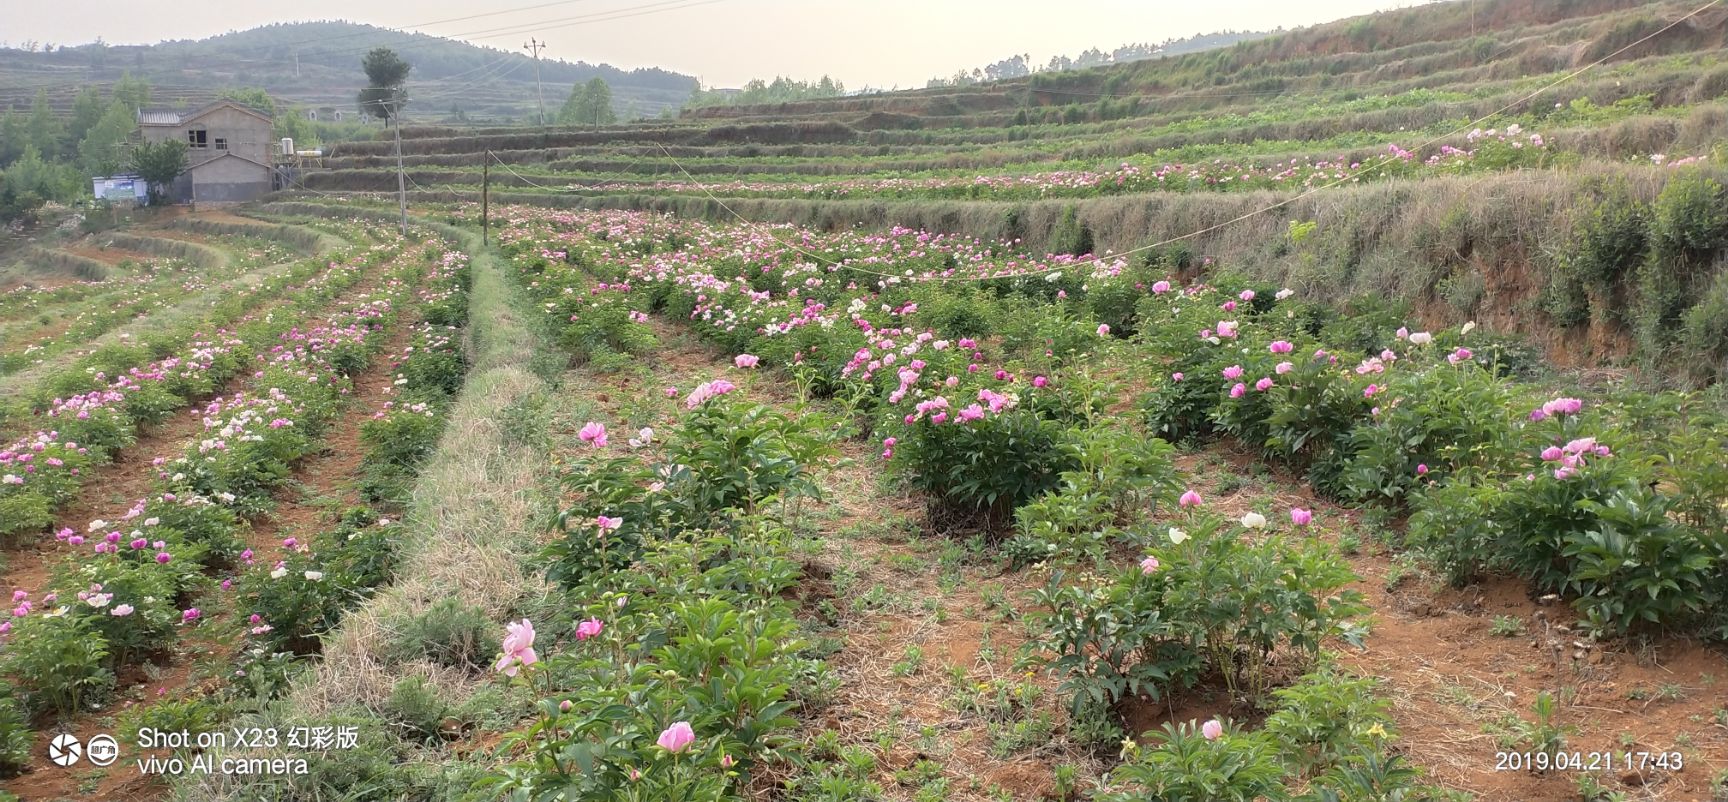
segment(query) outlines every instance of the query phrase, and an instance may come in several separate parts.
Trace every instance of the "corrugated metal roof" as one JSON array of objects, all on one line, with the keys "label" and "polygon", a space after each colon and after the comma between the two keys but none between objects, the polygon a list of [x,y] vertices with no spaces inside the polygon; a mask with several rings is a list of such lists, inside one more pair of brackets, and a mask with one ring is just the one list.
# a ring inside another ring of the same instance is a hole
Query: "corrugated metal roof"
[{"label": "corrugated metal roof", "polygon": [[168,110],[143,110],[138,113],[138,124],[146,125],[179,126],[196,119],[218,108],[230,107],[259,118],[267,122],[272,118],[258,110],[228,99],[221,99],[184,114],[179,112]]}]

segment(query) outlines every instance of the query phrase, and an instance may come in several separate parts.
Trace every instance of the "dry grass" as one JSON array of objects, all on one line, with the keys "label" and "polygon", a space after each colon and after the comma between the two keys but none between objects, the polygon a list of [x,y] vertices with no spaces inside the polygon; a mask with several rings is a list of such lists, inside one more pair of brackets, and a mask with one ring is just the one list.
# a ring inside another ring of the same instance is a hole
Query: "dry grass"
[{"label": "dry grass", "polygon": [[[446,598],[455,598],[500,621],[523,599],[538,594],[537,580],[525,579],[520,565],[543,518],[546,501],[537,489],[551,470],[549,455],[512,430],[509,410],[549,391],[547,383],[532,370],[531,359],[544,347],[515,312],[513,291],[497,262],[483,254],[475,259],[470,341],[473,366],[463,392],[452,411],[440,446],[419,478],[406,521],[405,559],[397,583],[345,618],[342,627],[326,642],[325,655],[309,681],[301,683],[290,699],[297,713],[315,718],[356,702],[376,708],[403,674],[382,656],[380,647],[391,641],[390,624]],[[450,683],[453,697],[460,698],[470,680]]]}]

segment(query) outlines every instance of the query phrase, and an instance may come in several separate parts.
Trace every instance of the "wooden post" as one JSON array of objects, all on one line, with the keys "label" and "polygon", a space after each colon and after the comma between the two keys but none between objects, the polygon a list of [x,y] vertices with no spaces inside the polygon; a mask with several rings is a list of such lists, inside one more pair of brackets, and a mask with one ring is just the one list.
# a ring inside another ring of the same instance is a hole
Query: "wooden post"
[{"label": "wooden post", "polygon": [[486,150],[483,168],[482,213],[483,245],[489,244],[489,167],[492,154],[490,150]]}]

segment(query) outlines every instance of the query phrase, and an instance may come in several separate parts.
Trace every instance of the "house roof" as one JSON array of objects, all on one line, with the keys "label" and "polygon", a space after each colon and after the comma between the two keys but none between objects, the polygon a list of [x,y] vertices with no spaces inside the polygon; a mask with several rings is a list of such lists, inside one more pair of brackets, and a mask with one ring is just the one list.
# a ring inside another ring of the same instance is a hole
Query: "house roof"
[{"label": "house roof", "polygon": [[270,116],[262,112],[233,100],[223,99],[211,103],[190,112],[184,114],[170,110],[142,110],[138,112],[138,125],[171,126],[180,126],[204,116],[220,108],[229,107],[254,116],[266,122],[271,122]]}]

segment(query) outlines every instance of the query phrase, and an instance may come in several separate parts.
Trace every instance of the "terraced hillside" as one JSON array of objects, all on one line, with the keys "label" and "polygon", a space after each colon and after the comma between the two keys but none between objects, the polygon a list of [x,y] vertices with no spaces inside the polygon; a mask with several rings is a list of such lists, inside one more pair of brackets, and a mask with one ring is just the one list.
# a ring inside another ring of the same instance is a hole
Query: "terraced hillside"
[{"label": "terraced hillside", "polygon": [[[1042,74],[997,84],[765,107],[711,107],[673,123],[603,130],[463,132],[423,127],[405,147],[412,198],[431,201],[477,200],[483,162],[490,160],[494,199],[562,207],[658,209],[723,219],[802,222],[826,229],[899,225],[1021,240],[1037,249],[1122,253],[1180,237],[1172,258],[1250,274],[1340,302],[1362,295],[1407,299],[1426,322],[1458,324],[1471,319],[1532,338],[1552,357],[1573,365],[1618,364],[1671,346],[1651,330],[1678,324],[1684,308],[1644,314],[1617,307],[1629,292],[1601,292],[1573,247],[1599,207],[1625,200],[1647,210],[1673,177],[1714,169],[1728,121],[1723,9],[1692,3],[1508,1],[1470,4],[1443,4],[1344,21],[1216,51],[1087,71]],[[343,145],[304,186],[319,193],[393,190],[385,142]],[[1609,283],[1633,289],[1633,264],[1606,265]]]}]

